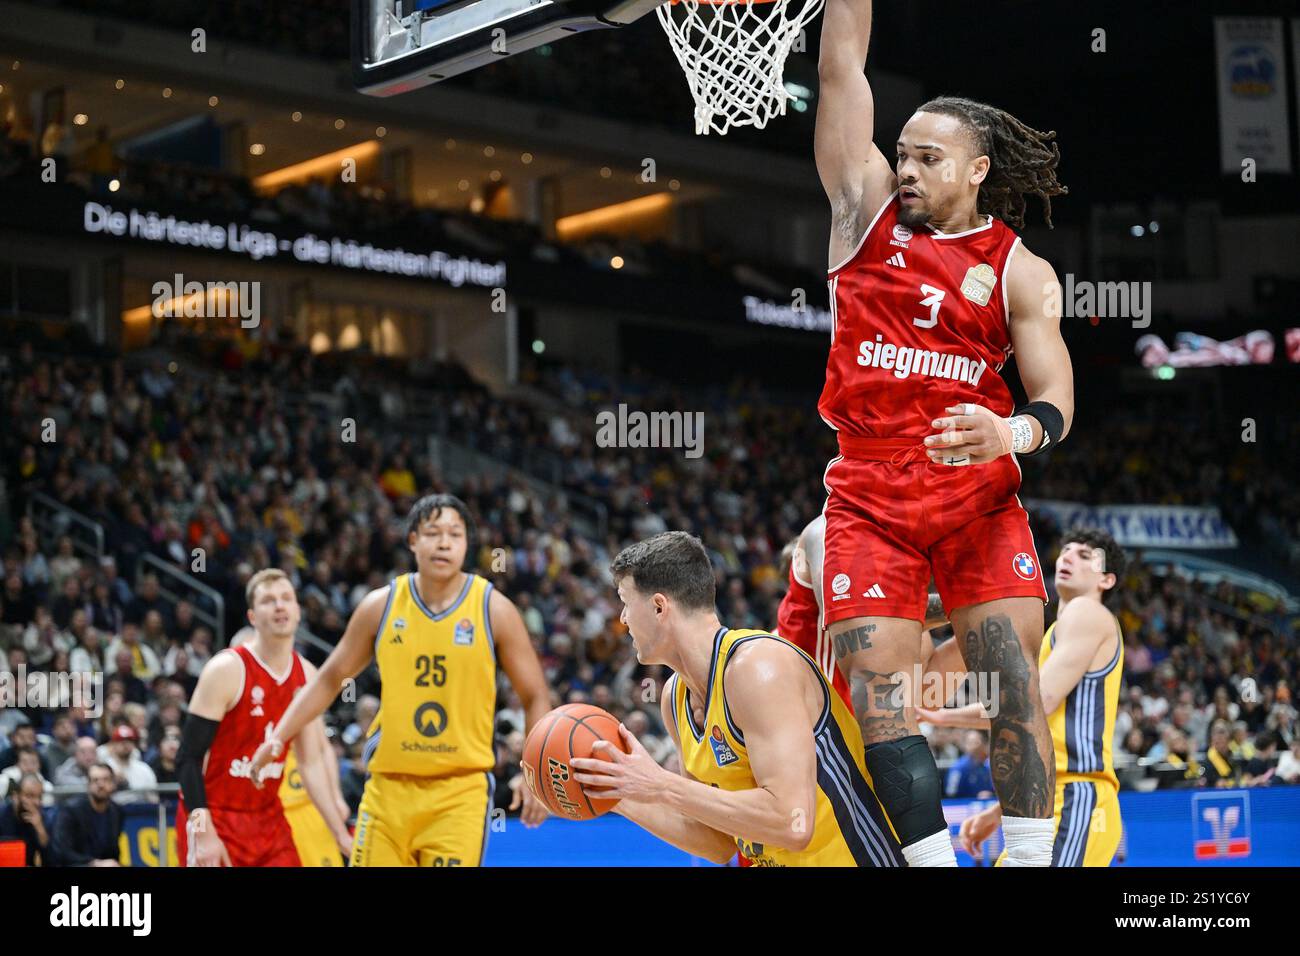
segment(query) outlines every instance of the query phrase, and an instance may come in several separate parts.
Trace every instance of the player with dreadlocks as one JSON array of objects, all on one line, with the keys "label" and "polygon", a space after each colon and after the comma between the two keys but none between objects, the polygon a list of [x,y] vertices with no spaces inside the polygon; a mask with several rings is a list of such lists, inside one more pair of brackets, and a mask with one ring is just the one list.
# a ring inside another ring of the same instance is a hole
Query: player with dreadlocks
[{"label": "player with dreadlocks", "polygon": [[[872,20],[871,0],[826,0],[819,65],[820,92],[815,139],[816,162],[832,211],[829,282],[834,326],[819,413],[837,433],[840,454],[826,467],[825,548],[821,579],[826,637],[849,684],[874,786],[910,866],[942,866],[956,863],[942,809],[940,775],[919,727],[909,680],[917,672],[929,582],[932,575],[968,668],[989,678],[995,788],[1001,801],[1008,865],[1047,866],[1052,859],[1054,760],[1037,674],[1046,595],[1026,514],[1017,497],[1021,477],[1016,455],[1038,453],[1062,440],[1073,416],[1072,370],[1060,330],[1060,288],[1052,266],[1026,249],[1011,228],[1022,227],[1027,197],[1037,197],[1050,224],[1050,199],[1066,192],[1055,176],[1059,155],[1052,132],[1039,132],[996,107],[951,96],[922,104],[899,133],[893,168],[873,142],[874,103],[864,71]],[[1013,350],[1028,403],[1017,409],[1000,370]]]}]

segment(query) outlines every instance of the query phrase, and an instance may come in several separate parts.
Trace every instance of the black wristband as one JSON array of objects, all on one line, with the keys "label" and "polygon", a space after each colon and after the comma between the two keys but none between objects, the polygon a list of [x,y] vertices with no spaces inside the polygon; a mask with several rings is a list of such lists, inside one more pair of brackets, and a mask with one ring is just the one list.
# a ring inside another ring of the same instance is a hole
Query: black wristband
[{"label": "black wristband", "polygon": [[1015,410],[1015,415],[1027,415],[1037,419],[1042,428],[1044,437],[1037,448],[1023,454],[1032,456],[1039,454],[1059,443],[1064,432],[1064,418],[1060,410],[1050,403],[1043,401],[1033,401]]},{"label": "black wristband", "polygon": [[191,713],[184,723],[181,742],[176,758],[178,780],[186,807],[189,812],[207,807],[203,768],[205,759],[211,747],[220,723]]}]

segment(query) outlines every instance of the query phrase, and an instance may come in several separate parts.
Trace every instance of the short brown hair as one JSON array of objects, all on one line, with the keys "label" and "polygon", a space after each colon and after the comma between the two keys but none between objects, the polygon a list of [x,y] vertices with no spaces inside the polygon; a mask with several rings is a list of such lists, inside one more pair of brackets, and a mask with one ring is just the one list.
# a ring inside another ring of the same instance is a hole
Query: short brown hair
[{"label": "short brown hair", "polygon": [[270,567],[254,573],[247,582],[245,590],[246,602],[251,609],[257,588],[264,584],[268,584],[280,580],[289,580],[289,576],[281,568]]},{"label": "short brown hair", "polygon": [[630,577],[635,588],[643,594],[664,593],[689,611],[714,610],[716,600],[714,571],[707,552],[699,538],[682,531],[668,531],[624,548],[611,563],[611,574],[616,586],[625,577]]}]

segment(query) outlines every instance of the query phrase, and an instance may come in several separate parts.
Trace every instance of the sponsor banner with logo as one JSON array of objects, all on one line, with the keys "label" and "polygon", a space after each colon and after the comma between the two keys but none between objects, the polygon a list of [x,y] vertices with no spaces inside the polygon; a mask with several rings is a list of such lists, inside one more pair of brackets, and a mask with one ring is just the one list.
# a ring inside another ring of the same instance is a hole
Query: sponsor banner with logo
[{"label": "sponsor banner with logo", "polygon": [[1239,545],[1238,538],[1215,507],[1151,505],[1107,505],[1095,506],[1066,501],[1045,499],[1024,499],[1025,507],[1038,514],[1048,515],[1063,529],[1080,526],[1101,527],[1113,536],[1120,545],[1127,547],[1207,548],[1211,549],[1234,548]]},{"label": "sponsor banner with logo", "polygon": [[1283,36],[1283,20],[1276,18],[1252,17],[1233,18],[1224,17],[1215,19],[1222,173],[1240,176],[1245,158],[1254,159],[1257,172],[1291,173],[1286,57]]},{"label": "sponsor banner with logo", "polygon": [[[119,840],[120,864],[138,867],[156,867],[161,865],[161,859],[158,822],[158,803],[134,803],[123,806],[123,830]],[[173,799],[165,801],[167,825],[164,844],[167,854],[169,866],[179,866],[175,826],[176,803]]]},{"label": "sponsor banner with logo", "polygon": [[[1163,790],[1149,793],[1122,791],[1119,796],[1124,830],[1114,865],[1185,867],[1220,866],[1300,866],[1300,786],[1275,786],[1238,790]],[[575,822],[555,818],[534,831],[511,825],[490,835],[485,866],[711,866],[709,862],[673,848],[621,816],[610,814],[591,821]],[[993,804],[991,800],[944,800],[944,812],[955,845],[962,820]],[[957,848],[958,861],[962,866],[992,865],[1003,847],[1000,830],[988,841],[978,862]]]}]

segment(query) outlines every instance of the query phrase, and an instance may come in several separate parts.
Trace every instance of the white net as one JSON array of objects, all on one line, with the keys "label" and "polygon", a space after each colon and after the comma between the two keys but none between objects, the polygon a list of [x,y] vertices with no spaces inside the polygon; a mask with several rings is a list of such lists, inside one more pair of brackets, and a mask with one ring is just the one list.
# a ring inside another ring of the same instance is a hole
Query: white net
[{"label": "white net", "polygon": [[783,75],[786,59],[796,44],[805,44],[804,28],[821,11],[825,0],[743,0],[711,3],[696,0],[662,4],[656,11],[685,74],[696,105],[696,134],[725,133],[732,126],[752,125],[761,129],[774,116],[784,115],[790,95],[785,88]]}]

